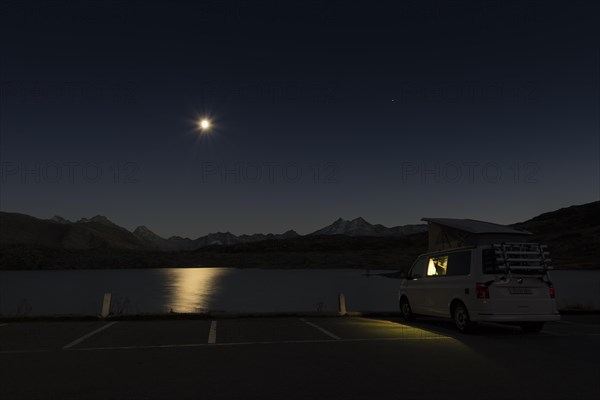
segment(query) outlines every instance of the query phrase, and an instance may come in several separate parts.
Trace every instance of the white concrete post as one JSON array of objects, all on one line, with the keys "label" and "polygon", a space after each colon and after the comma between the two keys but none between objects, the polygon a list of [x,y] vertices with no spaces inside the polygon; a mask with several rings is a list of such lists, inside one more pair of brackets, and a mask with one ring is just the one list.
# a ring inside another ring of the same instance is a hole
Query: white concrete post
[{"label": "white concrete post", "polygon": [[345,297],[343,293],[339,293],[338,296],[339,311],[340,315],[345,315],[347,314],[346,307]]},{"label": "white concrete post", "polygon": [[111,297],[111,293],[105,293],[104,296],[102,309],[102,313],[101,314],[102,318],[106,318],[109,314],[110,313]]}]

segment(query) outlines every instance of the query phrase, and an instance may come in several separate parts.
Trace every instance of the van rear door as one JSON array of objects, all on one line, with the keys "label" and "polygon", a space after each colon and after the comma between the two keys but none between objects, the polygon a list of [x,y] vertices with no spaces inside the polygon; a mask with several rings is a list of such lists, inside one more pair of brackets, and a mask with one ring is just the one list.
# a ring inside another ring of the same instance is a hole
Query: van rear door
[{"label": "van rear door", "polygon": [[[554,313],[554,303],[551,297],[549,284],[541,278],[547,275],[547,270],[552,268],[547,264],[551,261],[546,250],[546,246],[535,243],[503,243],[492,245],[490,249],[483,250],[482,269],[484,274],[493,274],[497,277],[488,289],[493,313],[500,315],[541,315]],[[503,279],[497,279],[499,274],[503,274]]]},{"label": "van rear door", "polygon": [[550,288],[547,283],[543,282],[537,277],[513,277],[505,282],[502,281],[493,283],[489,287],[490,301],[492,308],[492,313],[499,315],[537,315],[550,314],[554,313],[552,300],[550,296]]}]

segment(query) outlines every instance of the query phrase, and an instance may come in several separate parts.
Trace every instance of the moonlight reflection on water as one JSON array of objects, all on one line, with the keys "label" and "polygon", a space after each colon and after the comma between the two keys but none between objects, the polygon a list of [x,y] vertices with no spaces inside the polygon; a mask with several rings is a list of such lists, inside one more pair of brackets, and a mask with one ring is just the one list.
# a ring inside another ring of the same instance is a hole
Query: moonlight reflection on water
[{"label": "moonlight reflection on water", "polygon": [[219,268],[177,268],[175,269],[163,269],[165,276],[167,295],[166,303],[173,312],[187,313],[200,312],[204,312],[210,309],[210,301],[218,290],[220,279],[229,273],[230,270]]}]

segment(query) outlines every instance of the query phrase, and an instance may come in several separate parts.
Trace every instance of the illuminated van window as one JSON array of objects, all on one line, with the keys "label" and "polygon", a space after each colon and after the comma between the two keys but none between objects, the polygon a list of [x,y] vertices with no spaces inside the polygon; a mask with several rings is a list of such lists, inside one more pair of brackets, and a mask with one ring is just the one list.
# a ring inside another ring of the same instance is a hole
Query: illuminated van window
[{"label": "illuminated van window", "polygon": [[446,275],[447,268],[448,264],[448,255],[442,256],[429,258],[429,261],[427,271],[427,276],[441,276]]}]

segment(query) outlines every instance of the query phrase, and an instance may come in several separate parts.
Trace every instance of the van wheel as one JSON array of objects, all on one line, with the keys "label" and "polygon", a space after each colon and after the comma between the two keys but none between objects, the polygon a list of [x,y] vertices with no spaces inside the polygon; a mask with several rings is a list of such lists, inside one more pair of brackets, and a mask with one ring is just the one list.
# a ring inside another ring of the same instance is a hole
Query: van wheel
[{"label": "van wheel", "polygon": [[416,317],[415,318],[415,314],[412,313],[412,310],[408,300],[406,297],[402,297],[399,304],[400,308],[401,314],[404,320],[409,321],[414,321]]},{"label": "van wheel", "polygon": [[525,332],[530,333],[537,333],[541,331],[544,325],[544,322],[524,322],[520,324],[521,329]]},{"label": "van wheel", "polygon": [[474,324],[470,319],[467,308],[462,302],[458,302],[452,309],[452,316],[456,327],[460,332],[465,333],[471,332],[474,326]]}]

